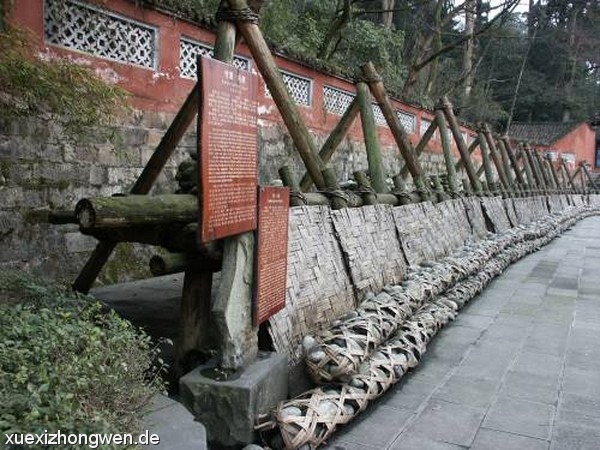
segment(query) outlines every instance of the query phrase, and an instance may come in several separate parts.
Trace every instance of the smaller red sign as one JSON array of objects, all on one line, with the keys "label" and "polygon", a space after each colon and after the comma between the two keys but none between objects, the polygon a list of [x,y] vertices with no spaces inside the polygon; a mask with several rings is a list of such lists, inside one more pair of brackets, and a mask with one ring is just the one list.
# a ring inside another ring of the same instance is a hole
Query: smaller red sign
[{"label": "smaller red sign", "polygon": [[285,307],[287,280],[288,232],[289,212],[289,204],[290,196],[288,187],[265,186],[259,188],[258,197],[259,206],[258,213],[257,246],[257,253],[255,269],[255,283],[254,324],[258,325]]}]

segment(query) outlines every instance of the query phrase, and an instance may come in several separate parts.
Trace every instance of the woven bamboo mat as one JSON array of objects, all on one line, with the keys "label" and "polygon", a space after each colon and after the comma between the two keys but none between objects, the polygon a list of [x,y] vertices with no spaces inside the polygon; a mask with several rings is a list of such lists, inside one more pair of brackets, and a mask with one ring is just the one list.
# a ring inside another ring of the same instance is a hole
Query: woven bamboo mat
[{"label": "woven bamboo mat", "polygon": [[513,199],[508,198],[510,199],[504,199],[502,200],[505,208],[506,213],[510,221],[512,227],[515,227],[519,225],[518,218],[516,214],[516,211]]},{"label": "woven bamboo mat", "polygon": [[480,198],[476,197],[467,197],[462,199],[472,231],[474,237],[479,240],[485,237],[488,232],[485,219],[483,212]]},{"label": "woven bamboo mat", "polygon": [[432,229],[421,204],[411,204],[393,208],[393,214],[401,245],[409,265],[415,266],[424,261],[434,260],[436,252],[433,245],[434,241],[432,233]]},{"label": "woven bamboo mat", "polygon": [[530,203],[529,198],[513,198],[512,201],[515,211],[516,215],[517,223],[521,225],[521,224],[526,225],[532,222],[531,206]]},{"label": "woven bamboo mat", "polygon": [[398,238],[391,205],[375,205],[358,208],[348,208],[331,212],[333,223],[347,262],[352,280],[357,292],[358,300],[362,300],[367,292],[380,292],[386,284],[398,284],[402,280],[407,267]]},{"label": "woven bamboo mat", "polygon": [[492,225],[495,233],[501,233],[506,231],[511,228],[511,222],[507,214],[502,198],[498,196],[499,197],[485,197],[481,199],[482,206],[485,214],[486,214]]},{"label": "woven bamboo mat", "polygon": [[435,205],[430,202],[421,203],[426,222],[428,226],[426,238],[430,245],[433,255],[433,259],[436,260],[449,254],[453,248],[452,236],[449,231],[451,227],[443,220],[453,215],[454,211],[453,207],[446,201]]},{"label": "woven bamboo mat", "polygon": [[337,242],[328,207],[321,206],[290,208],[286,307],[270,319],[268,328],[274,344],[275,350],[288,355],[292,365],[301,360],[302,354],[301,341],[304,336],[315,330],[329,325],[332,321],[356,307],[355,296],[340,247]]}]

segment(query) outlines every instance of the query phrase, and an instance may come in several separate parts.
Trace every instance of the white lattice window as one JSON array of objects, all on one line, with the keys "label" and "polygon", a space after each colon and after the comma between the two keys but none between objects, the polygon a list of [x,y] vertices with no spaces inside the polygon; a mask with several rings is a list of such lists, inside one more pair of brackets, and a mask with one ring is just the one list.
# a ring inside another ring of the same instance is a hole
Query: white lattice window
[{"label": "white lattice window", "polygon": [[328,86],[324,86],[323,90],[324,96],[324,109],[328,112],[339,115],[343,115],[355,97],[355,94],[350,93],[339,89]]},{"label": "white lattice window", "polygon": [[[293,100],[298,104],[306,106],[310,106],[312,103],[312,80],[293,74],[281,70],[283,80]],[[272,98],[271,94],[265,84],[265,97]]]},{"label": "white lattice window", "polygon": [[46,42],[89,53],[101,57],[155,69],[157,60],[157,29],[153,27],[88,4],[72,0],[46,0],[44,11],[44,32]]},{"label": "white lattice window", "polygon": [[[213,47],[193,40],[188,38],[181,38],[180,41],[180,65],[179,63],[180,75],[183,77],[197,79],[197,56],[205,56],[211,58],[213,57]],[[247,71],[250,71],[250,60],[241,56],[235,55],[233,59],[233,64],[236,68]]]},{"label": "white lattice window", "polygon": [[379,125],[384,125],[387,123],[380,106],[378,104],[374,103],[373,102],[372,107],[374,115],[375,123]]},{"label": "white lattice window", "polygon": [[400,110],[396,110],[396,114],[399,120],[407,132],[412,133],[416,132],[416,116],[412,114]]}]

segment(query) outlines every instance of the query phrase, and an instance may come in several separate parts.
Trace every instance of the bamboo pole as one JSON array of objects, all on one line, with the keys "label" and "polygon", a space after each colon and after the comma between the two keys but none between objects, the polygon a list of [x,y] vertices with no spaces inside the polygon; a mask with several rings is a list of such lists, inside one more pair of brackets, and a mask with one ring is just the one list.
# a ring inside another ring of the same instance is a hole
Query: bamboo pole
[{"label": "bamboo pole", "polygon": [[[236,23],[251,53],[255,63],[267,86],[297,149],[316,187],[321,190],[326,187],[323,177],[322,171],[325,167],[318,154],[311,136],[299,113],[296,105],[292,99],[285,85],[281,74],[275,63],[273,56],[257,24],[240,18]],[[233,11],[241,12],[249,10],[246,0],[228,0],[229,6]]]},{"label": "bamboo pole", "polygon": [[437,125],[440,131],[440,135],[445,163],[448,179],[449,190],[451,194],[458,194],[457,175],[457,171],[452,153],[452,150],[446,122],[443,111],[439,109],[436,109],[435,114]]},{"label": "bamboo pole", "polygon": [[[359,112],[358,101],[356,97],[355,97],[345,111],[340,120],[323,145],[320,150],[319,156],[324,164],[327,164],[339,146]],[[308,191],[313,184],[312,180],[309,173],[305,173],[300,182],[300,190],[304,192]]]},{"label": "bamboo pole", "polygon": [[447,96],[442,97],[441,105],[442,109],[452,133],[462,159],[464,162],[466,172],[473,190],[476,194],[481,192],[481,185],[468,152],[468,149],[461,134],[458,122],[453,112],[453,108]]},{"label": "bamboo pole", "polygon": [[383,83],[373,64],[370,62],[362,66],[362,74],[366,79],[373,96],[380,106],[387,123],[394,137],[408,169],[416,185],[418,179],[422,181],[425,174],[416,156],[415,150],[408,136],[391,105],[391,103],[383,85]]},{"label": "bamboo pole", "polygon": [[375,191],[379,193],[387,192],[387,188],[383,171],[380,145],[373,110],[368,84],[359,81],[356,86],[357,88],[357,96],[361,118],[361,122],[366,149],[369,169],[370,183]]}]

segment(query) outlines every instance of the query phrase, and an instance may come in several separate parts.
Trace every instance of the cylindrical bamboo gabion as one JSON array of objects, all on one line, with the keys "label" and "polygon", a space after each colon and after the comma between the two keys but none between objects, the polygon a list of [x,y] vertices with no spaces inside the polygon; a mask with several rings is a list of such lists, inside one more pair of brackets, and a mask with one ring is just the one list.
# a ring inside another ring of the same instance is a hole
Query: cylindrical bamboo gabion
[{"label": "cylindrical bamboo gabion", "polygon": [[[370,333],[368,340],[347,335],[343,337],[344,345],[361,347],[353,356],[359,358],[344,366],[346,370],[338,372],[341,378],[332,370],[326,371],[326,377],[343,382],[325,385],[307,392],[294,399],[280,404],[268,420],[260,426],[267,443],[273,448],[299,449],[304,450],[315,449],[330,436],[338,425],[346,424],[397,381],[411,368],[416,366],[426,349],[427,343],[448,321],[454,319],[459,309],[475,296],[510,264],[544,245],[582,218],[598,212],[590,207],[573,207],[523,226],[519,226],[478,244],[469,244],[459,251],[459,255],[446,258],[453,263],[445,268],[437,264],[426,264],[422,271],[414,271],[409,275],[410,281],[402,286],[385,287],[385,294],[367,298],[368,305],[336,323],[333,329],[352,330],[347,326],[363,314],[377,331],[366,329],[364,324],[357,328],[358,334]],[[442,288],[431,288],[436,274],[442,279],[438,283],[446,288],[443,294],[433,292]],[[333,347],[330,358],[335,359],[346,351]],[[407,319],[406,314],[418,305],[418,309]],[[390,336],[386,341],[373,345],[385,335]],[[398,319],[395,329],[391,317]],[[335,344],[342,349],[342,340]],[[452,279],[458,280],[450,287]],[[390,337],[391,329],[396,331]]]}]

